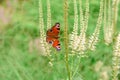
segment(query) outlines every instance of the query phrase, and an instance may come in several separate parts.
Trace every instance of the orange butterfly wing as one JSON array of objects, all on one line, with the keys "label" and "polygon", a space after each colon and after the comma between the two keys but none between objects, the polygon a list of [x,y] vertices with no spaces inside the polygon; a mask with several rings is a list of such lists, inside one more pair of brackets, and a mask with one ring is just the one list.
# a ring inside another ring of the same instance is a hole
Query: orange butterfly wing
[{"label": "orange butterfly wing", "polygon": [[53,44],[51,45],[58,50],[62,49],[60,47],[60,43],[58,39],[60,37],[58,36],[60,31],[60,24],[58,23],[56,23],[52,28],[47,31],[46,36],[47,34],[46,40],[49,44]]}]

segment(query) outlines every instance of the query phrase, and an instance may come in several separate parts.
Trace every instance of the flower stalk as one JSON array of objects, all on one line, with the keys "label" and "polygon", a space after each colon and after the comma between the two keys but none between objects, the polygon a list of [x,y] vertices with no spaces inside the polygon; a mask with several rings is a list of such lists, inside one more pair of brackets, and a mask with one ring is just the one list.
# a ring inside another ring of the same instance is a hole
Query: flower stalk
[{"label": "flower stalk", "polygon": [[[40,35],[40,47],[44,48],[42,49],[45,50],[45,54],[50,55],[50,48],[46,42],[46,36],[44,32],[44,26],[43,15],[42,6],[42,2],[43,1],[39,0],[39,21]],[[47,23],[49,23],[48,21]]]},{"label": "flower stalk", "polygon": [[118,75],[120,72],[119,73],[120,67],[120,33],[119,33],[116,39],[116,42],[114,48],[114,49],[113,53],[114,51],[113,56],[113,60],[112,73],[112,80],[118,80]]},{"label": "flower stalk", "polygon": [[50,4],[50,0],[47,0],[47,29],[50,29],[51,25],[51,9]]},{"label": "flower stalk", "polygon": [[71,80],[71,76],[70,71],[68,60],[68,0],[64,0],[64,38],[65,52],[65,57],[66,67],[68,75],[69,80]]},{"label": "flower stalk", "polygon": [[101,0],[100,3],[100,9],[98,18],[96,26],[94,33],[90,36],[88,43],[88,49],[93,50],[95,50],[96,46],[95,46],[97,43],[99,39],[98,40],[99,36],[100,30],[102,22],[103,14],[103,0]]}]

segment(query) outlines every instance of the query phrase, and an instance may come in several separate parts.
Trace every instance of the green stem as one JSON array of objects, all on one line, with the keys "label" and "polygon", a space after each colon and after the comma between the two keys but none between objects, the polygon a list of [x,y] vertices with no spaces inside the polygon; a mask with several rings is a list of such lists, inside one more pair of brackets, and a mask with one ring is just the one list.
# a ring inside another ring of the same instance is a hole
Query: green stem
[{"label": "green stem", "polygon": [[[72,78],[73,78],[79,69],[79,66],[81,65],[77,65],[73,73]],[[80,62],[80,58],[78,61],[78,64],[80,64],[81,60]]]},{"label": "green stem", "polygon": [[65,41],[64,39],[65,48],[65,52],[66,56],[65,57],[66,67],[69,79],[70,80],[71,80],[70,69],[69,70],[68,57],[68,22],[67,24],[68,20],[67,21],[68,17],[68,10],[67,12],[68,8],[68,1],[66,0],[64,2],[64,23],[65,21],[64,26],[64,33]]}]

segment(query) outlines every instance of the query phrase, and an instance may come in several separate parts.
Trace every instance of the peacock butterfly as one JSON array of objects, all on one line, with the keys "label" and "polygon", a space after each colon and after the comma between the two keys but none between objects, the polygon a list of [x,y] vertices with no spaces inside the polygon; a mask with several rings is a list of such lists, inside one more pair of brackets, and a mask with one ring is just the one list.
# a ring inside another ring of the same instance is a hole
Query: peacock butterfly
[{"label": "peacock butterfly", "polygon": [[50,45],[51,43],[53,47],[56,48],[57,51],[60,51],[61,50],[60,45],[59,36],[58,36],[60,32],[60,23],[56,23],[52,28],[47,30],[46,35],[46,43],[47,41]]}]

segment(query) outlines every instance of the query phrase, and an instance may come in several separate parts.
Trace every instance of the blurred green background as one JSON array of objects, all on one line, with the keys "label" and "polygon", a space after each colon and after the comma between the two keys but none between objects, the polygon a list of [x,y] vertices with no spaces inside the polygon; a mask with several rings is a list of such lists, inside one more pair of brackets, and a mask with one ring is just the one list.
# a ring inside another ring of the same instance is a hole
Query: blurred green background
[{"label": "blurred green background", "polygon": [[[52,55],[52,59],[55,59],[52,62],[53,66],[49,65],[49,61],[48,57],[43,56],[39,55],[41,54],[40,52],[33,49],[32,44],[30,47],[30,42],[38,38],[39,36],[39,29],[40,31],[39,22],[39,0],[0,0],[0,80],[66,80],[67,76],[67,73],[65,65],[64,54],[65,56],[64,49],[63,39],[64,25],[64,18],[63,1],[65,0],[52,0],[50,1],[51,5],[52,25],[54,25],[54,23],[59,22],[61,25],[60,40],[62,44],[63,49],[59,52],[55,52],[56,54],[53,53],[56,50],[52,49]],[[93,52],[89,50],[87,55],[90,57],[80,59],[75,57],[70,57],[69,60],[70,65],[74,65],[70,68],[72,68],[71,72],[74,72],[78,65],[78,69],[75,75],[73,80],[80,80],[80,78],[84,79],[85,80],[99,80],[101,77],[106,78],[102,80],[110,80],[111,76],[111,67],[112,59],[113,43],[108,46],[107,47],[104,43],[103,34],[103,26],[100,33],[100,39],[96,49],[97,50]],[[91,35],[93,32],[96,26],[96,22],[98,17],[100,0],[90,0],[90,12],[89,25],[87,33],[87,37]],[[73,0],[69,0],[69,7],[68,11],[69,11],[68,19],[69,33],[71,33],[73,29],[74,19],[74,9]],[[46,28],[47,20],[47,5],[46,0],[42,0],[44,22]],[[120,14],[118,17],[118,22],[116,32],[117,34],[120,30]],[[83,0],[83,11],[85,11],[85,0]],[[120,9],[118,12],[120,13]],[[31,53],[31,49],[32,47],[32,51]],[[105,73],[108,72],[108,74]]]}]

